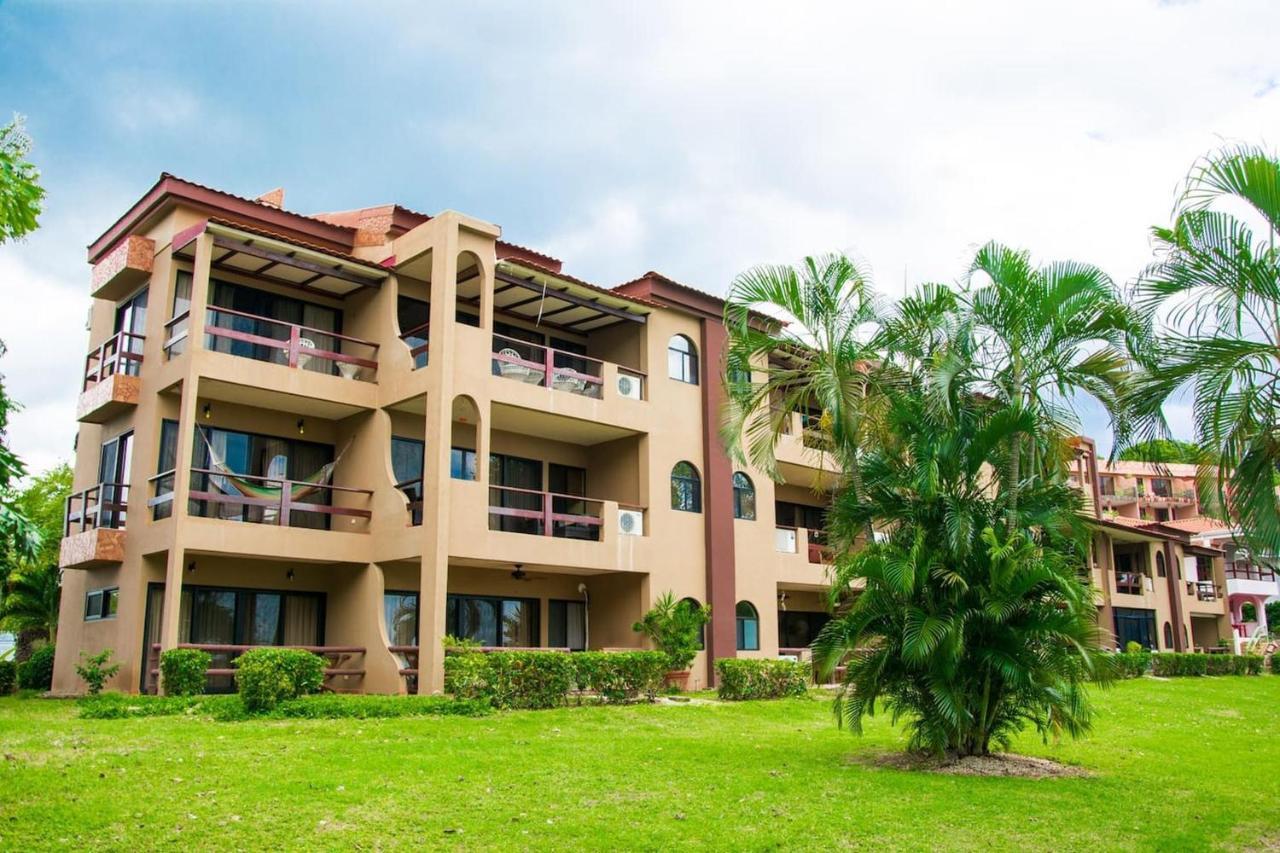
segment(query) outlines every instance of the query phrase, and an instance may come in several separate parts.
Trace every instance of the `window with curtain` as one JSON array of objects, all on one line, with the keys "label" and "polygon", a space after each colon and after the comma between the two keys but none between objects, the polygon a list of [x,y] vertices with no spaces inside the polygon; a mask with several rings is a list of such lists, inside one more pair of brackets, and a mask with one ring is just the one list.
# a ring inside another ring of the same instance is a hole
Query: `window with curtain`
[{"label": "window with curtain", "polygon": [[[139,336],[145,335],[145,325],[149,293],[145,286],[143,289],[117,307],[114,328],[114,332],[129,332]],[[142,361],[128,358],[119,358],[115,370],[119,373],[138,376]],[[138,355],[142,355],[144,342],[142,337],[130,337],[123,340],[120,351]]]},{"label": "window with curtain", "polygon": [[446,633],[456,637],[471,639],[485,646],[539,646],[538,599],[492,597],[449,594],[446,603]]},{"label": "window with curtain", "polygon": [[741,472],[736,472],[733,476],[733,496],[734,518],[745,520],[755,520],[756,516],[755,490],[752,482],[746,474]]},{"label": "window with curtain", "polygon": [[[277,496],[285,480],[300,481],[317,474],[335,458],[332,445],[201,426],[193,446],[193,468],[216,471],[214,457],[231,473],[266,478],[250,480],[256,486],[271,487]],[[231,503],[191,500],[189,512],[193,515],[259,523],[278,523],[278,509],[273,507],[249,506]],[[238,493],[232,482],[216,474],[192,474],[192,491]],[[330,520],[327,514],[294,509],[291,515],[290,526],[328,530]],[[328,505],[331,495],[328,489],[317,489],[301,501],[305,503]]]},{"label": "window with curtain", "polygon": [[391,459],[394,477],[397,485],[412,504],[412,524],[422,524],[423,500],[423,470],[425,442],[421,440],[393,436],[391,440]]},{"label": "window with curtain", "polygon": [[418,594],[413,592],[389,592],[384,593],[384,615],[386,630],[390,645],[413,646],[418,645]]},{"label": "window with curtain", "polygon": [[668,371],[669,377],[678,381],[690,384],[698,385],[698,358],[695,346],[689,338],[683,335],[675,335],[670,339],[668,347]]},{"label": "window with curtain", "polygon": [[475,481],[477,476],[476,459],[476,451],[467,448],[451,447],[450,474],[452,479]]},{"label": "window with curtain", "polygon": [[551,600],[548,604],[549,610],[548,645],[554,648],[567,648],[573,651],[586,650],[586,606],[584,602],[572,600]]},{"label": "window with curtain", "polygon": [[158,503],[152,508],[153,518],[157,520],[170,517],[172,513],[172,496],[174,485],[174,470],[176,466],[178,429],[178,421],[164,419],[161,424],[161,428],[156,473],[161,476],[156,479],[152,497],[170,496],[169,500],[162,503]]},{"label": "window with curtain", "polygon": [[671,477],[671,501],[673,509],[690,512],[701,512],[701,494],[700,477],[696,468],[690,462],[680,461],[673,467]]},{"label": "window with curtain", "polygon": [[[334,336],[342,331],[342,315],[340,310],[264,290],[214,279],[211,284],[208,324],[285,342],[290,336],[289,324],[305,326],[300,336],[311,342],[315,349],[341,353],[341,339]],[[257,344],[206,334],[206,348],[263,361],[287,363],[288,355],[283,346]],[[303,369],[322,373],[337,374],[335,363],[326,359],[311,358],[300,364]],[[219,309],[230,309],[240,313],[233,314]]]},{"label": "window with curtain", "polygon": [[[490,454],[490,506],[495,507],[528,511],[543,511],[543,477],[541,461],[502,454]],[[540,535],[544,533],[542,517],[523,517],[490,513],[490,529]]]},{"label": "window with curtain", "polygon": [[736,618],[737,650],[759,650],[759,619],[757,611],[752,604],[746,601],[740,601],[736,606]]}]

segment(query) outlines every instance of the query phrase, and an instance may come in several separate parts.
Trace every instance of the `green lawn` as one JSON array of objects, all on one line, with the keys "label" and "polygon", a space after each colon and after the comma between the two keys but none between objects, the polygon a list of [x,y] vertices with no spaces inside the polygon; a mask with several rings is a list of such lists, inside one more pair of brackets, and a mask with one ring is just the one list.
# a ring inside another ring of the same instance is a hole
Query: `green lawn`
[{"label": "green lawn", "polygon": [[1254,848],[1280,844],[1280,745],[1274,712],[1280,705],[1280,676],[1130,681],[1097,695],[1101,714],[1094,737],[1079,743],[1050,746],[1027,734],[1017,750],[1087,767],[1095,777],[1048,780],[954,777],[868,767],[858,757],[901,747],[901,734],[879,718],[861,740],[835,728],[827,700],[571,709],[547,712],[510,712],[482,718],[217,723],[184,717],[82,722],[70,702],[0,699],[0,849],[66,847],[395,847],[659,849],[681,844],[740,849],[781,847],[1071,849]]}]

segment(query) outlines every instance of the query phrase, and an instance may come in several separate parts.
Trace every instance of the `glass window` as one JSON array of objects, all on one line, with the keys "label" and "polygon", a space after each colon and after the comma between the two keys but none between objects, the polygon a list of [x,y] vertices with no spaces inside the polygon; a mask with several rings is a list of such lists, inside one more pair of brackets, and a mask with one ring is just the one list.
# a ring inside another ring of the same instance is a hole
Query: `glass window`
[{"label": "glass window", "polygon": [[503,598],[450,594],[446,604],[446,633],[456,637],[474,640],[484,646],[539,646],[538,603],[537,599]]},{"label": "glass window", "polygon": [[86,597],[84,620],[91,621],[113,618],[117,615],[118,603],[118,588],[109,588],[87,592]]},{"label": "glass window", "polygon": [[734,515],[735,519],[755,520],[756,516],[755,491],[751,480],[745,473],[737,472],[733,476],[733,495]]},{"label": "glass window", "polygon": [[476,454],[474,450],[465,448],[453,447],[451,450],[450,475],[452,479],[475,481],[477,475],[476,464]]},{"label": "glass window", "polygon": [[512,513],[490,513],[490,530],[543,535],[543,485],[541,461],[500,454],[490,454],[490,507],[516,511]]},{"label": "glass window", "polygon": [[691,512],[701,512],[701,497],[700,478],[696,468],[690,463],[682,461],[674,466],[671,476],[671,500],[673,509]]},{"label": "glass window", "polygon": [[389,644],[395,646],[418,646],[418,594],[410,592],[389,592],[384,593],[384,617]]},{"label": "glass window", "polygon": [[809,646],[830,619],[830,615],[824,612],[786,611],[779,611],[779,648],[804,648]]},{"label": "glass window", "polygon": [[423,464],[425,443],[420,440],[393,436],[391,440],[391,450],[393,473],[398,484],[402,484],[417,480],[420,488],[423,471]]},{"label": "glass window", "polygon": [[174,297],[171,318],[176,317],[188,311],[190,306],[193,275],[186,271],[178,271],[176,275]]},{"label": "glass window", "polygon": [[1164,647],[1167,649],[1172,649],[1174,644],[1174,637],[1171,623],[1165,622],[1163,627],[1164,643]]},{"label": "glass window", "polygon": [[153,498],[168,496],[169,500],[153,505],[153,518],[157,520],[170,517],[172,513],[172,495],[174,487],[174,470],[176,466],[178,430],[178,422],[166,419],[162,421],[157,465],[156,470],[161,476],[155,482]]},{"label": "glass window", "polygon": [[573,651],[586,650],[586,605],[583,601],[550,600],[549,607],[548,643],[552,648],[567,648]]},{"label": "glass window", "polygon": [[690,339],[683,335],[676,335],[670,339],[668,350],[668,367],[669,377],[675,380],[691,384],[698,384],[698,359],[696,349]]},{"label": "glass window", "polygon": [[1158,577],[1166,577],[1167,573],[1165,555],[1161,552],[1157,552],[1156,557],[1156,568]]},{"label": "glass window", "polygon": [[736,606],[737,650],[759,650],[759,620],[757,612],[753,605],[746,601],[740,601]]},{"label": "glass window", "polygon": [[[216,493],[236,496],[248,491],[267,498],[280,498],[282,480],[297,482],[323,475],[326,469],[334,460],[334,446],[303,441],[200,426],[193,448],[193,467],[216,472],[212,474],[193,473],[191,486],[193,493]],[[260,523],[279,523],[279,510],[275,507],[203,500],[195,497],[190,503],[189,514],[230,520]],[[328,530],[330,518],[327,514],[295,508],[290,513],[289,526]],[[331,495],[328,489],[316,488],[305,495],[305,503],[325,505],[330,502]]]}]

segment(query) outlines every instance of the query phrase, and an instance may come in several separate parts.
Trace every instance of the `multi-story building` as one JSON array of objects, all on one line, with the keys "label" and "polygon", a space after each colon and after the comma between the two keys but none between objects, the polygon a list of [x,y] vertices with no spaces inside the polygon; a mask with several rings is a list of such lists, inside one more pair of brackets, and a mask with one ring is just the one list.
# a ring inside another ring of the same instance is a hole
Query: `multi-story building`
[{"label": "multi-story building", "polygon": [[1150,521],[1169,521],[1197,517],[1201,515],[1196,488],[1196,466],[1191,464],[1171,463],[1160,465],[1141,462],[1099,460],[1099,489],[1101,505],[1105,515]]},{"label": "multi-story building", "polygon": [[330,660],[330,687],[384,693],[441,689],[444,634],[502,647],[617,648],[643,645],[631,626],[663,591],[711,604],[712,614],[692,684],[708,685],[716,656],[772,656],[808,643],[823,621],[823,454],[799,414],[778,447],[781,481],[732,466],[717,437],[725,331],[720,300],[653,272],[608,290],[567,275],[555,258],[503,241],[498,226],[451,211],[429,216],[395,205],[308,216],[284,210],[282,191],[247,199],[165,175],[90,246],[92,301],[75,470],[61,553],[64,578],[54,692],[79,691],[74,665],[81,653],[110,648],[121,665],[111,689],[152,690],[160,650],[194,644],[215,652],[214,685],[229,685],[230,658],[247,645],[311,646]]},{"label": "multi-story building", "polygon": [[[1090,570],[1098,593],[1099,623],[1114,633],[1118,648],[1133,640],[1153,650],[1178,651],[1217,649],[1232,636],[1232,622],[1228,605],[1227,553],[1214,542],[1193,535],[1194,522],[1205,522],[1199,516],[1176,520],[1157,520],[1135,514],[1162,507],[1133,504],[1135,515],[1112,513],[1106,490],[1116,488],[1115,479],[1122,465],[1132,481],[1152,480],[1148,473],[1138,474],[1138,463],[1115,463],[1109,468],[1101,465],[1092,439],[1076,438],[1076,453],[1069,480],[1084,493],[1086,509],[1095,516],[1097,529],[1090,552]],[[1160,486],[1162,495],[1171,483]],[[1182,474],[1193,478],[1194,470]]]}]

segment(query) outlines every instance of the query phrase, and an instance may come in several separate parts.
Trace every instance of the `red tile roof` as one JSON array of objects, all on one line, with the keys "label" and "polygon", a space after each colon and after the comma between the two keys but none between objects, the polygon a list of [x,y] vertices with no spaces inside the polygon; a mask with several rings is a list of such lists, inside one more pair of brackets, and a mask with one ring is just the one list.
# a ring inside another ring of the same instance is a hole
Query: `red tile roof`
[{"label": "red tile roof", "polygon": [[1210,531],[1229,530],[1233,526],[1221,520],[1203,516],[1195,516],[1182,519],[1174,519],[1159,523],[1164,526],[1191,534],[1198,534]]}]

